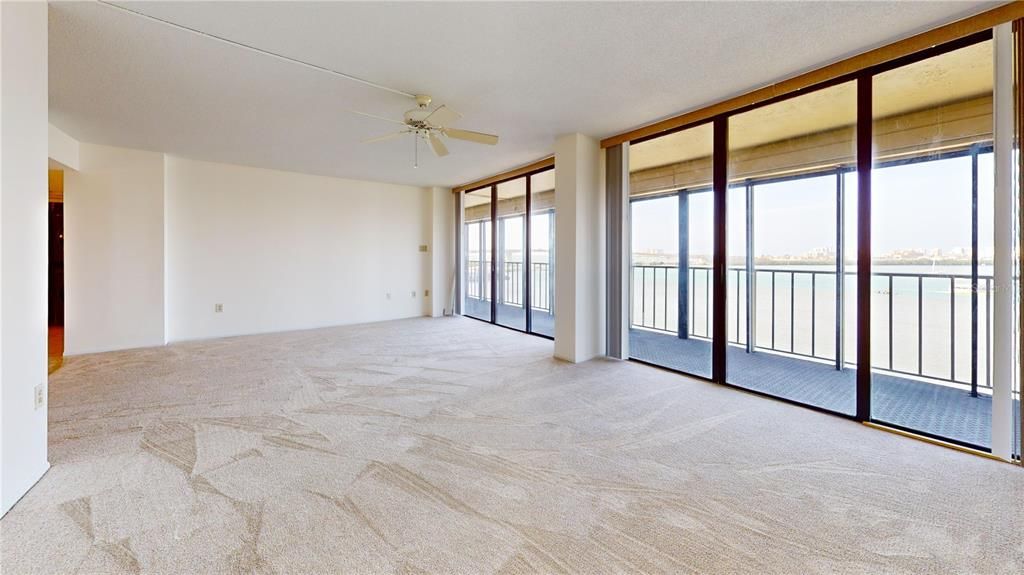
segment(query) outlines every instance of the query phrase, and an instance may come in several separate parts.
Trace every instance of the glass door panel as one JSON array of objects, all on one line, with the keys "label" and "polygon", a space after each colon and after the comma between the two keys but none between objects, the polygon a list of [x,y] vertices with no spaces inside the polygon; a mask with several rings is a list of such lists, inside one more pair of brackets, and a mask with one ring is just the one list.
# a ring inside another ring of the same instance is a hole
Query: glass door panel
[{"label": "glass door panel", "polygon": [[630,320],[630,357],[702,377],[711,378],[712,318],[714,285],[712,272],[714,204],[711,188],[713,135],[710,123],[631,145],[629,154],[631,245]]},{"label": "glass door panel", "polygon": [[855,341],[856,279],[856,246],[849,241],[856,238],[856,189],[855,154],[856,88],[852,81],[737,114],[729,119],[729,177],[727,238],[729,334],[726,381],[734,385],[851,416],[856,409]]},{"label": "glass door panel", "polygon": [[465,315],[491,322],[491,268],[492,246],[491,211],[491,186],[481,189],[466,193],[464,198],[463,231],[464,250],[463,289],[464,298],[463,309]]},{"label": "glass door panel", "polygon": [[990,359],[993,233],[992,110],[993,70],[992,40],[988,40],[881,73],[873,77],[872,258],[872,365],[871,418],[882,423],[981,448],[990,448],[992,405]]},{"label": "glass door panel", "polygon": [[497,253],[496,316],[496,324],[521,330],[526,330],[525,286],[526,222],[526,180],[524,176],[497,185]]},{"label": "glass door panel", "polygon": [[531,176],[530,189],[531,196],[530,255],[531,332],[554,338],[555,297],[554,264],[555,236],[555,206],[554,202],[555,170],[551,169]]}]

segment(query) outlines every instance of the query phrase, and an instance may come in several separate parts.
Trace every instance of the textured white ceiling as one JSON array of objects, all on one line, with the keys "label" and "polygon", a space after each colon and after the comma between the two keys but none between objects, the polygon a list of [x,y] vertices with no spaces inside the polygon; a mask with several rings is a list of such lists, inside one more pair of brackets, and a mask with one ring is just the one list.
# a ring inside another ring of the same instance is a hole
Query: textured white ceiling
[{"label": "textured white ceiling", "polygon": [[451,156],[438,159],[421,149],[420,168],[413,169],[411,139],[364,145],[360,140],[391,131],[392,125],[348,113],[349,108],[396,118],[413,104],[405,98],[200,37],[94,3],[50,3],[50,110],[52,123],[84,141],[161,151],[193,158],[335,176],[420,185],[457,185],[550,155],[557,134],[576,132],[602,137],[734,95],[993,6],[988,2],[524,3],[323,3],[161,2],[123,3],[148,14],[410,92],[429,94],[464,114],[457,127],[501,134],[501,143],[494,148],[450,140]]}]

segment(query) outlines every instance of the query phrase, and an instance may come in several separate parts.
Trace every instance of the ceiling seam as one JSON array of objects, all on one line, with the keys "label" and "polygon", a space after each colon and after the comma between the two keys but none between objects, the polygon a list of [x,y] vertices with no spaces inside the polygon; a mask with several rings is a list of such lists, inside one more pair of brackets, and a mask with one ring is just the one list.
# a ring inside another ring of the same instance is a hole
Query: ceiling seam
[{"label": "ceiling seam", "polygon": [[331,74],[341,78],[381,90],[404,96],[413,99],[417,98],[415,94],[380,84],[332,69],[266,50],[247,44],[233,40],[154,16],[103,0],[96,0],[98,4],[141,18],[224,43],[287,62],[301,65],[314,70]]}]

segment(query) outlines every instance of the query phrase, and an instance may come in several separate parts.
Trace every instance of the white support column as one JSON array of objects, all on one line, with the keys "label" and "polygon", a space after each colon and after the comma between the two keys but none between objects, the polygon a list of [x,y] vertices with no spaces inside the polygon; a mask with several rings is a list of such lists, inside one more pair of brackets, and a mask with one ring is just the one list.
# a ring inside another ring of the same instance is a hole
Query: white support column
[{"label": "white support column", "polygon": [[1015,324],[1013,310],[1014,287],[1013,274],[1014,185],[1013,154],[1014,122],[1013,49],[1012,24],[1003,24],[995,28],[994,45],[995,90],[994,95],[994,264],[993,343],[992,454],[1010,460],[1013,434],[1012,387],[1016,369],[1013,350]]},{"label": "white support column", "polygon": [[583,362],[605,353],[605,289],[604,192],[601,181],[601,151],[597,141],[581,134],[570,134],[558,137],[555,144],[556,183],[555,190],[556,218],[556,307],[554,356],[572,362]]}]

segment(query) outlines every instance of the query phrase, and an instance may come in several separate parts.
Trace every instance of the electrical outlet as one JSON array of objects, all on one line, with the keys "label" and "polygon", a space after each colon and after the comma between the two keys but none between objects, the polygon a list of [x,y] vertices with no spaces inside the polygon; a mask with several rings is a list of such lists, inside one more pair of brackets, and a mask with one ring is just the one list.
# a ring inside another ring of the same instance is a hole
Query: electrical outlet
[{"label": "electrical outlet", "polygon": [[391,298],[391,294],[392,293],[388,292],[386,294],[386,299],[390,300]]},{"label": "electrical outlet", "polygon": [[223,312],[223,304],[219,303],[218,303],[216,304],[215,305],[215,313],[219,313]]},{"label": "electrical outlet", "polygon": [[424,292],[424,297],[429,297],[430,295],[430,291],[429,289],[425,289]]},{"label": "electrical outlet", "polygon": [[35,400],[34,398],[35,409],[40,409],[45,405],[46,399],[46,391],[45,384],[41,383],[34,387],[34,392]]},{"label": "electrical outlet", "polygon": [[416,297],[416,292],[414,289],[411,293],[411,297],[414,298]]},{"label": "electrical outlet", "polygon": [[420,245],[419,247],[419,251],[422,252],[427,252],[430,250],[429,249],[428,245]]}]

